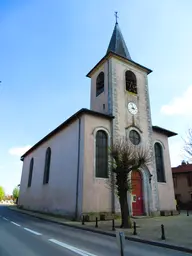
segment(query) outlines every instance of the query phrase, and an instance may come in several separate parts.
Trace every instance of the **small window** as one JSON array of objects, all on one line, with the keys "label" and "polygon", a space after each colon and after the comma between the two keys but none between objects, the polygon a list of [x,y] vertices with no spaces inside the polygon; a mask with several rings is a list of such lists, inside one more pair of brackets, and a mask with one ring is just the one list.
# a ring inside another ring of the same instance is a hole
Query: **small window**
[{"label": "small window", "polygon": [[29,169],[28,183],[28,187],[31,187],[32,179],[33,171],[34,159],[32,158],[30,162]]},{"label": "small window", "polygon": [[104,72],[101,72],[98,76],[96,80],[96,96],[100,95],[103,91],[104,93]]},{"label": "small window", "polygon": [[174,188],[177,188],[177,178],[178,177],[174,176],[173,177]]},{"label": "small window", "polygon": [[157,180],[159,182],[165,182],[165,175],[164,168],[163,153],[162,147],[160,143],[155,143],[154,150],[155,148],[155,156],[156,164]]},{"label": "small window", "polygon": [[135,145],[138,145],[139,144],[141,139],[140,138],[140,134],[136,131],[135,130],[131,130],[129,134],[129,138],[131,142]]},{"label": "small window", "polygon": [[136,77],[134,73],[130,71],[126,71],[125,76],[126,85],[126,89],[129,93],[130,92],[137,94],[137,84]]},{"label": "small window", "polygon": [[45,156],[45,162],[44,173],[43,184],[48,184],[49,180],[50,169],[51,153],[51,148],[49,148],[51,147],[47,148]]},{"label": "small window", "polygon": [[98,130],[96,134],[96,177],[101,178],[108,178],[108,136],[106,132],[102,130]]},{"label": "small window", "polygon": [[187,173],[187,182],[189,187],[191,187],[192,185],[192,173]]}]

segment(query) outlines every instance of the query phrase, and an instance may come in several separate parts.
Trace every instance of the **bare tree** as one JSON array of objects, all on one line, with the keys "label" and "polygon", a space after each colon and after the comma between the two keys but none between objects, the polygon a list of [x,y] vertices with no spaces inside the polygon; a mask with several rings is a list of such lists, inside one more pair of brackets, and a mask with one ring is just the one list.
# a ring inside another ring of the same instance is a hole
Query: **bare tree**
[{"label": "bare tree", "polygon": [[117,196],[118,196],[121,210],[121,228],[130,228],[131,226],[130,215],[128,205],[127,192],[132,190],[131,184],[131,180],[129,178],[129,174],[132,170],[136,170],[140,167],[147,165],[151,162],[151,155],[149,151],[147,146],[141,145],[143,146],[134,146],[132,143],[128,142],[126,138],[123,137],[116,140],[110,149],[110,172],[109,170],[110,176],[110,186],[115,189]]},{"label": "bare tree", "polygon": [[187,137],[184,141],[185,145],[184,146],[184,150],[187,154],[186,156],[191,162],[192,158],[192,128],[190,128],[187,133]]}]

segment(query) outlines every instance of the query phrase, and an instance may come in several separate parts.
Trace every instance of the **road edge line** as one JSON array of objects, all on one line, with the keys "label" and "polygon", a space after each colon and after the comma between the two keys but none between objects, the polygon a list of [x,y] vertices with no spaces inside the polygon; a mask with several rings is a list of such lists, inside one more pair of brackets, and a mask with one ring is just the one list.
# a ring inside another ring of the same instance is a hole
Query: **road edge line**
[{"label": "road edge line", "polygon": [[[11,210],[18,212],[22,214],[25,214],[35,218],[50,222],[60,225],[61,225],[73,228],[78,229],[95,233],[109,236],[114,237],[116,237],[116,234],[105,231],[92,229],[86,227],[76,226],[71,224],[60,222],[42,217],[43,216],[36,216],[31,214],[27,212],[22,212],[22,211],[18,209],[8,208]],[[125,235],[125,239],[130,241],[142,243],[151,245],[164,248],[175,250],[188,253],[192,253],[192,249],[185,247],[169,244],[167,244],[151,240],[141,239],[143,238],[137,238],[126,236]]]}]

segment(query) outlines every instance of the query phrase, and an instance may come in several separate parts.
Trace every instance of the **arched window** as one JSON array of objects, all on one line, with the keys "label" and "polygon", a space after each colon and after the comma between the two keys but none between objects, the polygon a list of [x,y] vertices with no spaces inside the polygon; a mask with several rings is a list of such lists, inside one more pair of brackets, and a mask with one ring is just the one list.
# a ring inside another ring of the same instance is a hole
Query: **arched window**
[{"label": "arched window", "polygon": [[104,92],[104,72],[99,72],[101,73],[97,76],[96,83],[96,96],[97,96],[103,92]]},{"label": "arched window", "polygon": [[137,84],[136,77],[134,73],[130,71],[126,71],[125,76],[126,86],[126,90],[133,93],[137,94]]},{"label": "arched window", "polygon": [[47,184],[49,181],[50,166],[51,156],[51,149],[49,146],[46,151],[45,158],[45,162],[44,173],[43,184]]},{"label": "arched window", "polygon": [[28,187],[31,187],[32,179],[33,171],[34,159],[32,158],[30,162],[29,169],[28,183]]},{"label": "arched window", "polygon": [[155,151],[155,158],[156,164],[157,180],[159,182],[165,182],[165,175],[164,168],[163,153],[162,147],[160,143],[155,143],[154,147]]},{"label": "arched window", "polygon": [[96,134],[96,177],[101,178],[108,178],[108,136],[106,132],[102,130],[98,130]]}]

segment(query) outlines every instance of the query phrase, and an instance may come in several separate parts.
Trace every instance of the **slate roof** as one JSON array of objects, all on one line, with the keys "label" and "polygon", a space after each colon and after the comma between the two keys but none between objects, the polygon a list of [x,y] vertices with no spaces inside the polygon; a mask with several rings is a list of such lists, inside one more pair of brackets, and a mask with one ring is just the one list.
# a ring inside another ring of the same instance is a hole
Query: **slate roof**
[{"label": "slate roof", "polygon": [[111,57],[110,56],[120,57],[122,61],[124,61],[133,64],[133,65],[145,70],[148,73],[146,74],[150,74],[152,71],[152,70],[135,62],[132,60],[129,52],[125,42],[119,26],[117,22],[116,22],[112,35],[107,51],[104,57],[91,69],[87,75],[87,77],[91,77],[92,73],[107,59]]},{"label": "slate roof", "polygon": [[122,34],[119,26],[118,23],[116,23],[114,28],[112,36],[108,47],[107,52],[106,54],[110,52],[116,53],[116,54],[125,58],[129,60],[132,60],[127,47]]},{"label": "slate roof", "polygon": [[157,132],[161,133],[167,136],[168,137],[170,137],[178,135],[177,133],[173,132],[158,126],[152,126],[153,130]]},{"label": "slate roof", "polygon": [[177,166],[179,167],[173,167],[172,169],[172,173],[175,174],[187,173],[192,172],[192,164],[183,164],[181,165]]},{"label": "slate roof", "polygon": [[44,137],[33,146],[26,152],[21,156],[21,161],[23,161],[26,156],[37,148],[52,137],[58,133],[73,122],[79,118],[84,114],[88,114],[89,115],[101,117],[109,119],[113,119],[115,117],[109,114],[106,114],[98,112],[84,108],[80,109],[80,110],[70,117],[55,129],[49,133],[49,134]]}]

